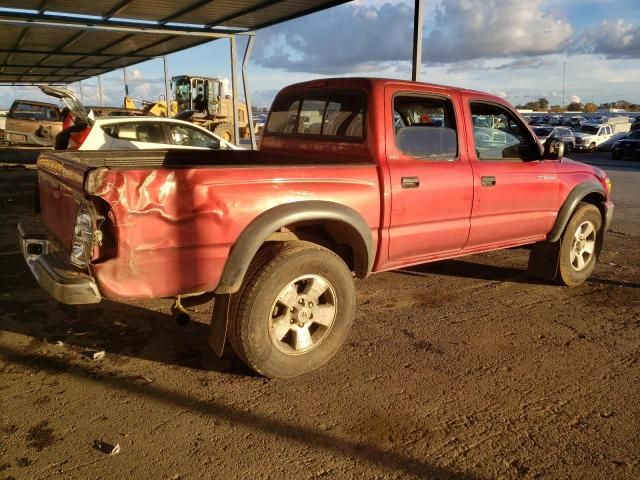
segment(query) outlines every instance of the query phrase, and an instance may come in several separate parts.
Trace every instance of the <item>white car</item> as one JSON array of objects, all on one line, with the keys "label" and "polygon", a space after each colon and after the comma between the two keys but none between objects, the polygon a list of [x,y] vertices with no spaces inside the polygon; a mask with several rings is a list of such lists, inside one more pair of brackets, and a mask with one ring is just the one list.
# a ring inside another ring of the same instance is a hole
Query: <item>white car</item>
[{"label": "white car", "polygon": [[241,148],[223,139],[206,129],[185,121],[162,117],[114,117],[96,118],[91,126],[87,127],[88,131],[84,130],[71,135],[68,149],[75,145],[78,150],[125,150],[148,149],[229,149],[236,150]]},{"label": "white car", "polygon": [[63,130],[56,139],[56,149],[97,150],[182,149],[223,149],[240,150],[241,148],[225,140],[204,128],[185,121],[171,118],[153,116],[145,117],[95,117],[92,112],[88,112],[70,91],[61,87],[40,86],[41,90],[48,95],[58,98],[66,105],[74,119],[71,127],[67,127],[67,121],[63,120]]}]

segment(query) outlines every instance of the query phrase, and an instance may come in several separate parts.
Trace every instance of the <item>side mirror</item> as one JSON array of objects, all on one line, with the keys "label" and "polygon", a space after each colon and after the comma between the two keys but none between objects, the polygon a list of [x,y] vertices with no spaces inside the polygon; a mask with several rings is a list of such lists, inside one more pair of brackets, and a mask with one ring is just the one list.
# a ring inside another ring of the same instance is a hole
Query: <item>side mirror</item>
[{"label": "side mirror", "polygon": [[544,148],[544,158],[546,159],[557,160],[563,158],[564,156],[565,147],[564,142],[556,139],[549,138],[545,143]]}]

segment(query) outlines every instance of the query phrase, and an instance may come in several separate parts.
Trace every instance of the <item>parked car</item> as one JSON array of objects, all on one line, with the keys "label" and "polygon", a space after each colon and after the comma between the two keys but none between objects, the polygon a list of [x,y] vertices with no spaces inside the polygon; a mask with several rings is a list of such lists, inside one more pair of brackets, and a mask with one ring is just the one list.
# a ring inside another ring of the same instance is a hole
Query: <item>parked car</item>
[{"label": "parked car", "polygon": [[4,110],[0,110],[0,142],[4,141],[5,137],[6,116],[7,116],[8,111]]},{"label": "parked car", "polygon": [[32,145],[43,146],[53,146],[56,136],[62,129],[61,109],[57,105],[50,103],[27,100],[15,100],[12,105],[7,115],[5,123],[5,140],[12,144]]},{"label": "parked car", "polygon": [[616,134],[630,131],[630,124],[626,121],[621,123],[607,123],[603,124],[587,123],[582,124],[579,130],[574,133],[576,141],[576,151],[586,151],[593,152],[602,145],[607,145],[607,142]]},{"label": "parked car", "polygon": [[640,159],[640,130],[634,130],[625,137],[620,139],[614,143],[611,152],[612,159],[621,159],[625,157],[631,159]]},{"label": "parked car", "polygon": [[576,138],[570,129],[566,127],[537,126],[532,129],[542,144],[543,144],[549,139],[556,139],[562,141],[565,146],[565,152],[569,153],[575,149]]},{"label": "parked car", "polygon": [[[427,262],[530,244],[529,273],[570,286],[580,285],[591,275],[613,214],[610,180],[603,170],[563,158],[563,143],[552,139],[543,148],[511,104],[496,96],[475,91],[390,79],[338,78],[301,83],[282,89],[273,103],[259,151],[201,151],[43,152],[38,159],[39,218],[21,221],[18,231],[24,257],[38,283],[63,304],[88,304],[113,299],[176,297],[175,311],[185,312],[180,298],[210,292],[215,296],[209,343],[221,355],[227,339],[240,358],[253,369],[268,377],[293,377],[324,365],[346,340],[356,309],[354,278]],[[473,117],[486,119],[490,127],[473,127]],[[307,114],[323,110],[322,117]],[[442,122],[427,121],[432,115]]]},{"label": "parked car", "polygon": [[92,124],[79,132],[72,135],[67,148],[81,150],[129,150],[174,149],[241,149],[235,145],[219,137],[209,130],[185,121],[162,117],[97,117]]},{"label": "parked car", "polygon": [[60,99],[68,108],[74,121],[61,132],[56,142],[56,150],[127,150],[176,149],[240,149],[204,128],[185,121],[165,117],[113,116],[95,117],[87,112],[71,91],[60,87],[42,86],[41,90],[45,93]]}]

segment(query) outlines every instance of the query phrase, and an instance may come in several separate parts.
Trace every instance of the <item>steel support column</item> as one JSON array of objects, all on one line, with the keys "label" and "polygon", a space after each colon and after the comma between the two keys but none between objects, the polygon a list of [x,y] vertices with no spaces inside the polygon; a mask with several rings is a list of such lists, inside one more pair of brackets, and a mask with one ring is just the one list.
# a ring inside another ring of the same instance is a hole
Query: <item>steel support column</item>
[{"label": "steel support column", "polygon": [[422,41],[423,37],[422,33],[423,29],[423,21],[424,15],[423,0],[415,0],[414,21],[413,44],[412,73],[412,81],[420,81],[420,73],[422,61]]},{"label": "steel support column", "polygon": [[165,97],[166,107],[167,105],[166,114],[168,118],[171,116],[170,111],[171,107],[170,90],[168,74],[168,70],[167,57],[166,55],[163,56],[164,76]]},{"label": "steel support column", "polygon": [[233,123],[234,129],[234,143],[239,146],[239,130],[238,119],[237,96],[237,83],[236,60],[236,39],[235,35],[230,37],[231,74],[232,94]]},{"label": "steel support column", "polygon": [[100,106],[104,106],[104,93],[102,75],[98,76],[99,104]]},{"label": "steel support column", "polygon": [[242,78],[245,101],[247,108],[249,127],[249,133],[251,141],[251,149],[256,151],[256,143],[254,127],[252,108],[250,97],[250,94],[247,76],[246,69],[253,48],[254,34],[250,34],[248,37],[242,65]]}]

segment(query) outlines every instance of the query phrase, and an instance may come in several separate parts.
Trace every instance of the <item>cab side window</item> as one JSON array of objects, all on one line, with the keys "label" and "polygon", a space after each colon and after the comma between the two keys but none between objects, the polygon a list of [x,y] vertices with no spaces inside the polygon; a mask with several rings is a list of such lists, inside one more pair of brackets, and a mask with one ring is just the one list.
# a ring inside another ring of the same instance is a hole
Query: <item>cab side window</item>
[{"label": "cab side window", "polygon": [[471,109],[476,157],[482,161],[528,161],[538,159],[540,154],[537,144],[517,117],[505,107],[495,104],[479,102],[470,102]]},{"label": "cab side window", "polygon": [[458,138],[453,107],[450,100],[445,98],[408,95],[399,95],[394,98],[394,109],[392,121],[394,126],[396,147],[405,154],[420,160],[433,161],[455,161],[458,156]]}]

